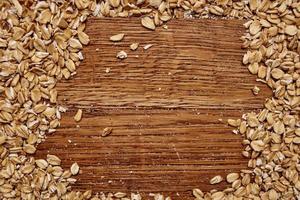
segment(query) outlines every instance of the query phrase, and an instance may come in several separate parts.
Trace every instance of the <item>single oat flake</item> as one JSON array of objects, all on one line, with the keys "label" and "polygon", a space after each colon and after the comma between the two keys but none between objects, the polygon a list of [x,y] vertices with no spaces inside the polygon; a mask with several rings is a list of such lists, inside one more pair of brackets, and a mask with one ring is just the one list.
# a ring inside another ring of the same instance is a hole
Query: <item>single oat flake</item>
[{"label": "single oat flake", "polygon": [[74,117],[74,120],[77,122],[81,121],[82,117],[82,113],[83,113],[81,109],[78,109],[77,112]]},{"label": "single oat flake", "polygon": [[139,46],[139,43],[133,43],[130,45],[130,49],[133,51],[137,50]]},{"label": "single oat flake", "polygon": [[73,175],[77,175],[79,172],[79,165],[77,163],[73,163],[71,167],[70,166],[70,170],[72,174]]},{"label": "single oat flake", "polygon": [[105,127],[107,128],[104,128],[102,133],[101,136],[104,137],[105,137],[111,134],[113,130],[113,129],[109,127]]},{"label": "single oat flake", "polygon": [[148,44],[143,47],[144,49],[145,50],[146,50],[152,47],[154,45],[152,44]]},{"label": "single oat flake", "polygon": [[210,184],[217,184],[223,181],[223,178],[219,175],[216,176],[211,179],[210,180]]},{"label": "single oat flake", "polygon": [[122,60],[126,58],[127,58],[127,53],[125,51],[122,51],[118,52],[116,57]]},{"label": "single oat flake", "polygon": [[122,34],[117,34],[110,37],[110,40],[114,42],[118,42],[122,40],[124,38],[125,34],[121,33]]},{"label": "single oat flake", "polygon": [[254,86],[252,90],[252,91],[254,95],[258,95],[260,91],[260,88],[258,86]]},{"label": "single oat flake", "polygon": [[146,28],[151,30],[155,30],[156,27],[155,26],[153,19],[152,19],[149,17],[143,17],[141,20],[141,24]]}]

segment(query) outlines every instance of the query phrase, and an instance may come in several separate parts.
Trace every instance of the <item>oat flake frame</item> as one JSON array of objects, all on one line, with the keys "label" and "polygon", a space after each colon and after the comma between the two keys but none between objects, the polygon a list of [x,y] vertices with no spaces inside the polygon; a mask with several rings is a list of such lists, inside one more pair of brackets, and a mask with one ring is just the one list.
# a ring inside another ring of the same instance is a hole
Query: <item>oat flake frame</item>
[{"label": "oat flake frame", "polygon": [[[299,160],[300,146],[300,57],[300,2],[296,0],[170,0],[139,0],[135,1],[121,0],[73,0],[69,1],[59,0],[0,0],[0,7],[0,157],[1,161],[0,174],[0,199],[84,199],[103,200],[107,199],[139,200],[143,198],[138,194],[127,194],[120,192],[113,194],[94,194],[89,190],[85,192],[72,191],[70,185],[77,181],[74,177],[80,170],[76,162],[70,169],[65,170],[60,167],[61,161],[56,155],[49,155],[44,159],[35,159],[33,155],[38,144],[44,141],[47,134],[54,132],[60,126],[61,113],[66,111],[57,101],[56,83],[62,79],[68,79],[76,73],[76,69],[84,58],[81,51],[89,42],[89,36],[84,32],[86,19],[90,16],[101,17],[122,17],[141,16],[141,26],[151,30],[174,18],[231,18],[246,19],[242,48],[247,49],[247,53],[241,59],[251,74],[256,75],[258,80],[268,85],[273,90],[273,96],[266,99],[263,109],[258,113],[245,113],[241,119],[229,120],[229,124],[235,127],[235,132],[244,136],[242,143],[244,147],[242,155],[249,159],[248,168],[238,173],[230,174],[224,179],[232,186],[220,191],[214,190],[204,193],[198,188],[191,191],[197,200],[271,199],[300,199]],[[159,194],[150,194],[156,200],[171,199]],[[76,118],[81,118],[80,112]]]}]

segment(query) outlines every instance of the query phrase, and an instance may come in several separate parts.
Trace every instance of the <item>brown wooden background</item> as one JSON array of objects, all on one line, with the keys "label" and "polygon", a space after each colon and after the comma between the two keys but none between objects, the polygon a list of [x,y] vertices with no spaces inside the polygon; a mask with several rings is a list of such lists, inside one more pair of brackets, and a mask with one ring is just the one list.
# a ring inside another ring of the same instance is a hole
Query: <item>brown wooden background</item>
[{"label": "brown wooden background", "polygon": [[[239,38],[244,32],[242,21],[234,20],[174,20],[168,23],[168,30],[161,27],[154,32],[142,28],[138,18],[129,19],[89,19],[86,32],[90,35],[91,43],[84,50],[85,59],[78,70],[78,74],[71,80],[63,81],[58,85],[61,103],[69,109],[67,113],[63,115],[62,126],[54,135],[49,136],[47,141],[39,146],[37,157],[45,157],[47,153],[55,154],[62,158],[64,167],[68,167],[74,162],[78,162],[82,172],[78,177],[79,181],[73,188],[81,190],[92,189],[96,192],[102,191],[107,192],[121,191],[130,192],[142,192],[146,197],[149,192],[159,192],[167,195],[172,194],[173,199],[191,199],[191,189],[197,187],[205,191],[215,188],[226,188],[226,183],[215,186],[209,185],[208,180],[218,174],[224,175],[230,172],[237,172],[247,166],[247,160],[241,156],[241,136],[232,134],[232,129],[226,125],[227,118],[239,118],[245,112],[260,109],[266,97],[271,96],[271,92],[266,86],[255,81],[256,77],[249,74],[246,68],[241,63],[243,52]],[[109,36],[124,32],[126,35],[123,41],[115,44],[109,41]],[[83,109],[83,119],[77,128],[73,116],[78,108]],[[121,50],[128,52],[128,58],[122,61],[116,59],[116,53]],[[100,136],[104,127],[113,127],[113,133],[105,138]],[[256,97],[250,92],[255,84],[261,88],[261,93]],[[128,46],[136,41],[141,44],[137,51],[131,51]],[[145,50],[141,47],[147,44],[153,44],[152,48]],[[106,68],[110,68],[110,72],[106,74]]]}]

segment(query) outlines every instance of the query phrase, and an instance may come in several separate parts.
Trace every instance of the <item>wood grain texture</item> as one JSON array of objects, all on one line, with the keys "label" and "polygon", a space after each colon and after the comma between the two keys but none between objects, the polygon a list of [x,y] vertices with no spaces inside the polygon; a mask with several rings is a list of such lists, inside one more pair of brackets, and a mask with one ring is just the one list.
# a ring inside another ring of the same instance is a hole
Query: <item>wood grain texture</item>
[{"label": "wood grain texture", "polygon": [[[247,167],[247,160],[241,156],[242,149],[240,136],[232,134],[232,129],[225,124],[227,118],[239,118],[244,112],[261,109],[265,98],[271,95],[271,91],[264,85],[255,81],[255,77],[249,74],[245,67],[241,65],[241,59],[244,52],[241,48],[240,37],[243,33],[242,21],[234,20],[174,20],[168,23],[168,30],[159,27],[154,33],[142,28],[138,18],[129,19],[89,19],[86,32],[90,35],[91,44],[84,49],[85,60],[79,68],[78,73],[72,80],[63,81],[58,84],[60,103],[68,107],[68,112],[64,114],[61,127],[55,134],[48,137],[47,141],[39,146],[37,157],[44,157],[49,153],[59,155],[63,160],[63,166],[68,167],[74,162],[78,162],[82,171],[74,188],[81,190],[92,189],[97,192],[102,191],[108,192],[117,191],[149,193],[150,192],[161,192],[165,194],[172,194],[173,199],[191,199],[191,189],[198,187],[205,191],[215,188],[226,188],[226,183],[215,186],[208,185],[208,180],[218,174],[224,175],[229,172],[236,172]],[[72,118],[78,108],[83,108],[83,118],[78,127]],[[109,41],[109,37],[118,33],[126,33],[123,42],[114,43]],[[128,58],[121,61],[116,58],[116,53],[121,50],[128,52]],[[101,137],[102,130],[106,127],[113,127],[113,133],[106,138]],[[250,92],[254,85],[261,87],[261,93],[256,97]],[[135,42],[141,43],[138,51],[131,51],[128,46]],[[147,44],[154,44],[148,51],[141,48]],[[110,67],[110,73],[104,72]]]}]

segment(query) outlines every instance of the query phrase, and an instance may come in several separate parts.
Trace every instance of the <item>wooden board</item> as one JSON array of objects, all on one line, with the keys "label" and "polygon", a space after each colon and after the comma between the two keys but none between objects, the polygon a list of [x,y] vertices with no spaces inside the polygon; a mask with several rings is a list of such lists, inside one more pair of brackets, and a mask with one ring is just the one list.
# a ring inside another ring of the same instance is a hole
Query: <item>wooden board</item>
[{"label": "wooden board", "polygon": [[[74,188],[81,190],[92,189],[96,192],[102,191],[107,192],[119,191],[148,193],[159,192],[167,195],[172,194],[173,199],[191,199],[191,189],[198,187],[205,191],[215,188],[226,188],[225,183],[215,186],[209,185],[208,180],[218,174],[224,175],[230,172],[236,172],[247,167],[247,160],[242,157],[241,136],[232,134],[232,129],[226,125],[227,118],[239,118],[244,112],[261,110],[265,98],[272,95],[270,89],[266,86],[255,81],[256,77],[249,74],[247,70],[241,63],[243,52],[239,38],[244,32],[242,21],[234,20],[174,20],[168,23],[168,29],[158,28],[154,33],[141,27],[139,18],[129,19],[89,19],[86,32],[90,35],[91,44],[84,49],[85,60],[79,68],[78,74],[71,80],[58,83],[60,103],[68,108],[68,112],[64,114],[61,127],[55,134],[48,137],[47,141],[39,146],[37,157],[45,157],[47,153],[55,154],[62,158],[64,167],[68,167],[74,162],[78,162],[82,171]],[[123,42],[113,43],[109,41],[109,36],[120,33],[126,33]],[[73,117],[78,108],[83,108],[83,120],[76,126]],[[116,53],[121,50],[128,52],[128,58],[121,61],[116,58]],[[100,136],[104,127],[113,127],[112,134],[104,138]],[[131,51],[128,46],[135,42],[141,43],[138,51]],[[262,92],[255,97],[250,90],[257,84]],[[154,44],[148,51],[141,48],[147,44]]]}]

